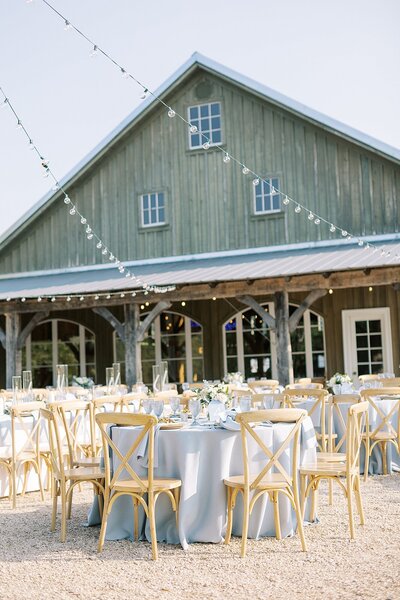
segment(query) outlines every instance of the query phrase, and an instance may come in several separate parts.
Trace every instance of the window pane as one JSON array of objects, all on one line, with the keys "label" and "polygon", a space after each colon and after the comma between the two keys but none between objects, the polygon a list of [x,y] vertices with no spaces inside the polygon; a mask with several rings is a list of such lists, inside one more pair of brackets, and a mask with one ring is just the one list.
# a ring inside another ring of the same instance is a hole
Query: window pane
[{"label": "window pane", "polygon": [[227,368],[228,372],[237,372],[238,370],[238,365],[237,358],[235,357],[228,357],[227,360]]},{"label": "window pane", "polygon": [[191,147],[198,147],[200,144],[200,138],[199,134],[192,134],[191,137]]},{"label": "window pane", "polygon": [[155,209],[151,209],[151,222],[152,224],[157,223],[157,210],[154,208]]},{"label": "window pane", "polygon": [[323,345],[324,343],[323,331],[319,331],[316,327],[312,327],[311,330],[312,346],[312,350],[314,351],[319,350],[323,351],[324,349]]},{"label": "window pane", "polygon": [[201,359],[193,359],[193,382],[199,382],[203,381],[204,377],[203,360]]},{"label": "window pane", "polygon": [[201,331],[201,329],[202,329],[200,324],[193,320],[191,320],[190,323],[191,331],[193,332],[197,331]]},{"label": "window pane", "polygon": [[201,119],[200,124],[200,126],[201,132],[206,133],[209,131],[209,119],[207,118],[205,119]]},{"label": "window pane", "polygon": [[216,144],[221,142],[221,134],[220,130],[218,130],[212,132],[212,137],[211,135],[212,142]]},{"label": "window pane", "polygon": [[164,193],[159,193],[158,196],[158,204],[159,208],[164,207]]},{"label": "window pane", "polygon": [[299,326],[291,335],[292,352],[304,352],[305,350],[305,342],[304,329],[300,327]]},{"label": "window pane", "polygon": [[168,336],[164,335],[161,339],[161,354],[163,359],[174,358],[181,358],[185,357],[185,337],[183,333],[178,335]]},{"label": "window pane", "polygon": [[195,356],[202,356],[203,354],[203,343],[202,334],[195,334],[191,336],[192,342],[192,355]]},{"label": "window pane", "polygon": [[356,333],[367,333],[367,322],[365,321],[356,321],[355,325],[356,327]]},{"label": "window pane", "polygon": [[373,349],[375,346],[375,348],[379,347],[380,349],[382,346],[382,339],[381,335],[371,335],[370,338],[370,345]]},{"label": "window pane", "polygon": [[158,221],[161,223],[165,222],[165,212],[164,208],[160,208],[158,212]]},{"label": "window pane", "polygon": [[211,125],[212,129],[220,129],[221,124],[220,119],[220,117],[213,117],[211,120]]},{"label": "window pane", "polygon": [[198,116],[198,107],[196,106],[192,107],[191,107],[189,111],[190,120],[196,119]]},{"label": "window pane", "polygon": [[306,377],[306,369],[305,354],[300,354],[296,355],[293,355],[293,362],[294,376],[295,378]]},{"label": "window pane", "polygon": [[372,333],[380,333],[381,331],[381,324],[380,320],[378,320],[368,321],[369,325],[369,331]]},{"label": "window pane", "polygon": [[262,333],[257,331],[243,333],[243,338],[244,354],[263,354],[270,353],[270,341]]},{"label": "window pane", "polygon": [[236,332],[234,331],[229,331],[231,332],[226,332],[226,348],[227,356],[232,355],[237,355],[237,343]]},{"label": "window pane", "polygon": [[368,336],[366,335],[358,335],[360,336],[356,336],[356,344],[357,348],[364,348],[368,347]]},{"label": "window pane", "polygon": [[262,198],[261,200],[261,198],[256,198],[256,212],[262,212],[263,208]]},{"label": "window pane", "polygon": [[143,214],[143,221],[144,225],[148,225],[149,223],[149,211],[145,211]]},{"label": "window pane", "polygon": [[279,210],[280,208],[280,196],[278,195],[274,195],[273,198],[273,206],[272,204],[273,210]]},{"label": "window pane", "polygon": [[212,103],[211,106],[211,115],[219,115],[220,113],[220,103]]},{"label": "window pane", "polygon": [[143,382],[147,385],[152,385],[152,368],[155,363],[151,361],[142,361],[142,376]]},{"label": "window pane", "polygon": [[148,209],[149,205],[149,200],[148,195],[144,195],[142,198],[142,202],[143,208],[144,210]]},{"label": "window pane", "polygon": [[208,116],[209,112],[209,106],[207,105],[202,105],[200,108],[200,115],[201,117],[205,117]]},{"label": "window pane", "polygon": [[185,361],[181,360],[169,360],[168,363],[168,373],[169,381],[173,382],[182,383],[186,380],[186,368]]},{"label": "window pane", "polygon": [[151,194],[150,199],[151,207],[152,209],[156,207],[156,194]]},{"label": "window pane", "polygon": [[155,339],[150,336],[149,336],[145,338],[141,344],[141,354],[142,360],[155,360]]}]

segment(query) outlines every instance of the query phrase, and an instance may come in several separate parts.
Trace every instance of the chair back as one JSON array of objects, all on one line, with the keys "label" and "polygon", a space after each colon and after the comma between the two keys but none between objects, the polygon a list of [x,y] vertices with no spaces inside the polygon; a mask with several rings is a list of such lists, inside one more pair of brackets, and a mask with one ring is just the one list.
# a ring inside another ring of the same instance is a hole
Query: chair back
[{"label": "chair back", "polygon": [[254,393],[253,389],[249,388],[245,388],[234,386],[236,385],[229,384],[228,386],[229,392],[232,396],[238,398],[242,396],[249,396],[251,397]]},{"label": "chair back", "polygon": [[291,384],[287,384],[285,389],[312,389],[323,390],[324,388],[323,384],[321,383],[310,382],[312,381],[306,383],[304,382],[299,382]]},{"label": "chair back", "polygon": [[[369,432],[369,436],[372,438],[380,432],[387,432],[395,435],[398,447],[400,447],[400,387],[381,387],[377,388],[370,388],[360,391],[361,399],[367,401],[372,408],[376,411],[378,418],[376,426],[374,430]],[[392,401],[391,409],[386,414],[378,402],[380,398]],[[392,421],[395,417],[396,421],[396,428],[393,426]]]},{"label": "chair back", "polygon": [[400,377],[395,377],[393,378],[383,378],[379,380],[384,386],[385,387],[400,387]]},{"label": "chair back", "polygon": [[[328,390],[320,389],[303,388],[287,389],[283,392],[284,398],[284,406],[290,408],[296,408],[296,405],[302,402],[310,401],[311,404],[307,410],[309,416],[317,420],[320,428],[320,446],[323,452],[327,450],[326,429],[326,404],[329,398]],[[320,411],[319,419],[318,416],[318,411]]]},{"label": "chair back", "polygon": [[[344,451],[342,447],[346,440],[347,434],[347,426],[345,417],[346,413],[343,413],[343,409],[341,409],[341,405],[346,404],[354,404],[361,401],[361,396],[355,393],[353,394],[348,394],[332,395],[331,400],[332,412],[330,416],[331,419],[336,418],[337,422],[337,426],[335,428],[335,432],[337,436],[336,440],[332,438],[332,443],[333,449],[328,449],[337,452]],[[329,430],[332,431],[332,421],[329,424]]]},{"label": "chair back", "polygon": [[[298,461],[299,439],[301,423],[307,417],[307,411],[299,409],[276,409],[274,410],[261,410],[241,413],[237,415],[236,420],[241,425],[242,448],[244,472],[244,484],[250,490],[255,489],[261,481],[275,470],[280,473],[289,486],[293,484],[295,477]],[[280,446],[272,451],[267,447],[252,425],[256,425],[266,421],[273,423],[292,423],[293,425],[285,439]],[[267,463],[254,478],[254,473],[250,473],[247,439],[248,434],[253,438],[267,459]],[[291,473],[289,473],[279,459],[289,446],[293,439],[292,466]]]},{"label": "chair back", "polygon": [[68,448],[71,466],[75,464],[79,458],[87,455],[87,447],[90,447],[90,456],[95,456],[93,408],[92,402],[76,400],[74,401],[65,401],[49,403],[49,408],[59,416],[63,427],[63,431]]},{"label": "chair back", "polygon": [[121,411],[125,410],[129,412],[130,410],[130,406],[133,404],[139,408],[141,404],[141,401],[148,398],[147,394],[143,392],[131,392],[120,397],[120,405]]},{"label": "chair back", "polygon": [[189,389],[192,390],[200,389],[204,388],[205,385],[204,382],[194,382],[189,385]]},{"label": "chair back", "polygon": [[349,407],[347,421],[347,433],[346,456],[346,468],[347,476],[355,472],[359,473],[360,450],[363,437],[368,428],[368,412],[369,404],[366,402],[360,402]]},{"label": "chair back", "polygon": [[264,397],[268,398],[268,402],[269,406],[266,408],[271,409],[279,408],[283,406],[284,398],[284,394],[280,394],[265,392],[263,393],[256,393],[251,396],[252,406],[257,407],[255,406],[261,405],[262,408],[264,408]]},{"label": "chair back", "polygon": [[[32,452],[38,456],[38,446],[40,435],[41,420],[40,419],[40,410],[46,405],[42,402],[36,401],[35,402],[16,404],[11,407],[11,428],[12,450],[12,456],[13,462],[17,462],[24,452]],[[20,435],[21,442],[17,441],[17,430],[24,433],[24,440]]]},{"label": "chair back", "polygon": [[279,386],[279,382],[278,380],[270,379],[260,379],[262,380],[249,381],[248,383],[248,387],[252,389],[255,393],[262,393],[257,390],[260,388],[270,388],[272,392],[273,391]]},{"label": "chair back", "polygon": [[363,384],[366,382],[375,381],[379,381],[383,380],[379,377],[379,374],[366,374],[364,375],[360,375],[359,378],[360,382]]},{"label": "chair back", "polygon": [[[154,429],[157,422],[157,418],[151,415],[122,413],[100,413],[95,416],[96,422],[101,432],[103,444],[103,449],[105,473],[105,481],[106,487],[111,491],[122,479],[121,475],[126,472],[131,479],[138,485],[143,493],[151,490],[153,486],[154,456]],[[123,455],[112,439],[109,432],[112,426],[121,426],[142,427],[142,429],[127,451]],[[129,463],[129,461],[143,439],[148,434],[148,467],[146,480],[148,484],[141,478]],[[111,452],[119,459],[120,463],[116,468],[112,469],[110,462]]]},{"label": "chair back", "polygon": [[157,392],[154,395],[154,399],[162,400],[166,403],[170,398],[174,396],[178,396],[178,391],[175,389],[170,389],[172,390],[168,390]]},{"label": "chair back", "polygon": [[41,418],[46,422],[50,449],[50,458],[53,475],[60,480],[65,479],[63,444],[59,428],[59,417],[55,410],[50,410],[46,408],[42,408],[40,411]]}]

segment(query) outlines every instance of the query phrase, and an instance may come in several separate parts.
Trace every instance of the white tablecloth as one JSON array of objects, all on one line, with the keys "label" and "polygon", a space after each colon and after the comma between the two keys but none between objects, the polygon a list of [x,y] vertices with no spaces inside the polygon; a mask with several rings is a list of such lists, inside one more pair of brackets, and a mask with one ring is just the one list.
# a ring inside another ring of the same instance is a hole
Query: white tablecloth
[{"label": "white tablecloth", "polygon": [[[177,530],[169,499],[163,494],[157,499],[156,514],[157,540],[180,545],[185,549],[191,542],[222,542],[226,527],[226,491],[223,481],[225,477],[243,474],[241,439],[240,432],[189,426],[179,430],[160,430],[158,441],[158,468],[154,470],[154,477],[178,478],[182,481],[179,511],[179,526]],[[106,539],[111,540],[128,538],[133,539],[133,516],[132,499],[126,495],[116,501],[108,521]],[[250,520],[249,537],[270,536],[275,535],[273,508],[267,495],[257,501]],[[276,424],[272,426],[257,428],[263,440],[271,450],[276,450],[288,435],[291,424]],[[316,442],[311,420],[307,418],[302,432],[300,460],[314,461],[316,452]],[[295,532],[296,520],[288,499],[280,494],[280,515],[282,535],[287,536]],[[112,427],[112,439],[122,453],[127,451],[138,432],[138,428],[124,427]],[[257,473],[266,462],[265,456],[253,440],[249,439],[249,455],[253,471]],[[239,494],[234,514],[233,535],[241,535],[243,506]],[[140,507],[140,534],[150,540],[149,526]],[[100,522],[96,500],[89,516],[89,525]],[[282,455],[282,463],[289,472],[291,467],[291,446]],[[138,464],[137,459],[132,459],[131,464],[141,476],[146,476],[146,470]],[[113,457],[114,468],[119,464]]]}]

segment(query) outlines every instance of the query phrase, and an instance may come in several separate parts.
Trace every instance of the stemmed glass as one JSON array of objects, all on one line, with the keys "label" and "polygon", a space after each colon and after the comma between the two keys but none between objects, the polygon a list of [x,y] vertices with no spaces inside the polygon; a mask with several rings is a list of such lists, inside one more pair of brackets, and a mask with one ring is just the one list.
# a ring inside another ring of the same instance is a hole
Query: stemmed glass
[{"label": "stemmed glass", "polygon": [[193,426],[198,424],[197,418],[200,413],[201,408],[201,404],[200,399],[196,398],[191,398],[189,401],[189,409],[192,414],[193,419],[192,424]]},{"label": "stemmed glass", "polygon": [[164,401],[162,400],[154,400],[152,403],[153,413],[154,411],[154,413],[158,420],[159,419],[161,418],[164,410]]},{"label": "stemmed glass", "polygon": [[143,408],[146,414],[150,415],[153,409],[153,401],[149,399],[144,399],[143,402]]},{"label": "stemmed glass", "polygon": [[177,417],[180,405],[180,399],[178,396],[174,396],[174,397],[169,398],[169,403],[172,410],[173,411],[171,416],[173,417]]},{"label": "stemmed glass", "polygon": [[183,382],[182,385],[182,391],[184,392],[188,390],[189,390],[189,383],[187,382]]}]

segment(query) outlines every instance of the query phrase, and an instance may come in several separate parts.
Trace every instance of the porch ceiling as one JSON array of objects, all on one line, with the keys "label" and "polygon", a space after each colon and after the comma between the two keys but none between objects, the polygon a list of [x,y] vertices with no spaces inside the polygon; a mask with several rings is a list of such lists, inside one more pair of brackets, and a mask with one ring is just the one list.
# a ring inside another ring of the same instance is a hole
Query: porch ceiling
[{"label": "porch ceiling", "polygon": [[[284,281],[319,274],[323,275],[324,287],[330,287],[330,280],[337,283],[340,274],[346,275],[349,280],[350,271],[369,273],[370,268],[393,272],[393,276],[387,282],[381,278],[376,284],[399,282],[399,261],[394,257],[399,250],[399,242],[384,243],[385,250],[391,250],[392,257],[381,256],[379,251],[375,253],[353,244],[345,244],[334,246],[280,250],[278,247],[252,250],[183,257],[172,257],[155,260],[131,263],[130,269],[138,276],[150,284],[159,286],[170,285],[195,287],[200,286],[225,287],[231,282],[249,282],[264,280],[264,287],[275,287],[281,277]],[[23,298],[36,300],[38,296],[59,296],[113,292],[135,289],[135,282],[124,280],[115,268],[105,265],[96,265],[83,268],[7,275],[0,276],[0,300]],[[311,277],[310,290],[318,278]],[[364,285],[370,284],[367,276]]]}]

